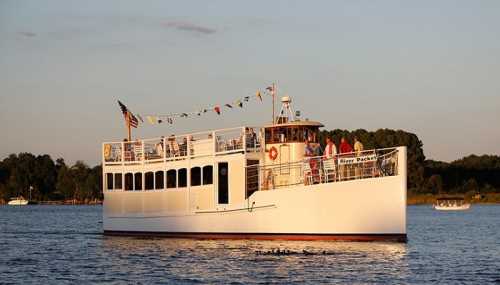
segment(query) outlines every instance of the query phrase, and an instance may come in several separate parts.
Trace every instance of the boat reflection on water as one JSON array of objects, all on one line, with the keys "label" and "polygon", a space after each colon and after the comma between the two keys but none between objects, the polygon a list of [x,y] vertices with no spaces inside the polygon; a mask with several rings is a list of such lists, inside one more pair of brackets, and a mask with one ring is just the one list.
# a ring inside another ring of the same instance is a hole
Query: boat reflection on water
[{"label": "boat reflection on water", "polygon": [[[359,281],[360,277],[366,281],[381,281],[381,276],[388,281],[405,281],[409,274],[407,259],[407,244],[384,242],[322,242],[235,240],[204,240],[116,237],[105,237],[103,241],[104,253],[120,256],[120,261],[128,261],[121,266],[120,270],[131,272],[138,270],[155,270],[154,274],[159,274],[159,269],[166,280],[178,281],[227,282],[236,279],[244,283],[252,283],[261,279],[286,278],[288,282],[294,281],[300,282],[304,281],[311,282]],[[139,262],[141,265],[150,264],[142,268],[137,268]]]}]

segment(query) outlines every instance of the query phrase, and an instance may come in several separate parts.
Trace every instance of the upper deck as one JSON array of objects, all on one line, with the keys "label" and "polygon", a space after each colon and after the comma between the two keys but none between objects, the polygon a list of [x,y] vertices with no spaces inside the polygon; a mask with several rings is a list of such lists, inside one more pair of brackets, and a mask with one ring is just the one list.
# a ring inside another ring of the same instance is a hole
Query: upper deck
[{"label": "upper deck", "polygon": [[108,166],[135,165],[157,163],[164,163],[168,161],[174,161],[204,157],[225,155],[237,153],[260,152],[261,140],[262,136],[260,128],[246,127],[231,128],[178,135],[163,136],[151,139],[138,139],[133,141],[111,142],[104,142],[102,147],[103,151],[102,156],[102,162],[104,167]]}]

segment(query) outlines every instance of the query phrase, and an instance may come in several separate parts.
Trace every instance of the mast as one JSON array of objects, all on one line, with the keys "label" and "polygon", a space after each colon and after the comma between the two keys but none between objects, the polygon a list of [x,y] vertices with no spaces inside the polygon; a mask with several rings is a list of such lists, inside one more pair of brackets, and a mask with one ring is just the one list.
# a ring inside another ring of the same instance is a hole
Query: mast
[{"label": "mast", "polygon": [[130,143],[131,139],[131,131],[130,116],[130,112],[128,111],[127,113],[126,122],[128,133],[128,140]]},{"label": "mast", "polygon": [[274,126],[275,122],[275,99],[276,95],[275,97],[276,91],[276,85],[274,82],[272,85],[272,92],[271,90],[272,98],[272,109],[273,107],[272,114],[272,123]]}]

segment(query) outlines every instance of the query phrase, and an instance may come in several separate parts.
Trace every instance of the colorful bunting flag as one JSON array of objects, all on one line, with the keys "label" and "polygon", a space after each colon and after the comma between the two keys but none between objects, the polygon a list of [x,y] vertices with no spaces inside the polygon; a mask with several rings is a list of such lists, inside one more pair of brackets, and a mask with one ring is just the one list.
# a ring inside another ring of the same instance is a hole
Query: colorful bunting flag
[{"label": "colorful bunting flag", "polygon": [[243,108],[243,104],[241,100],[237,100],[236,103],[236,105],[240,107],[241,108]]},{"label": "colorful bunting flag", "polygon": [[153,116],[146,116],[146,118],[150,124],[154,125],[158,120],[157,117]]},{"label": "colorful bunting flag", "polygon": [[219,106],[215,106],[214,109],[214,110],[219,116],[221,114],[220,107]]},{"label": "colorful bunting flag", "polygon": [[256,93],[256,97],[261,101],[262,101],[262,97],[260,91],[257,91]]}]

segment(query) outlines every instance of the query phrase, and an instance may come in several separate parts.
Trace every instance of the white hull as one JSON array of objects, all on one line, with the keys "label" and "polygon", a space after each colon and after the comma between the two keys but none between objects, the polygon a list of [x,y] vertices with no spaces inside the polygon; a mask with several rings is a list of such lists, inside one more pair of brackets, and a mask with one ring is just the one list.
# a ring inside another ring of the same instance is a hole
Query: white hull
[{"label": "white hull", "polygon": [[471,205],[469,204],[462,204],[464,205],[456,206],[443,206],[435,205],[433,206],[435,210],[446,211],[456,211],[465,210],[469,209]]},{"label": "white hull", "polygon": [[[105,193],[103,226],[106,233],[120,232],[129,234],[138,233],[181,233],[220,234],[301,235],[306,236],[351,235],[358,236],[381,235],[393,235],[403,239],[406,237],[406,178],[399,176],[386,177],[306,186],[299,186],[269,191],[259,191],[253,194],[246,204],[225,209],[220,205],[217,210],[177,213],[158,211],[149,213],[148,206],[158,202],[167,205],[166,191],[138,192],[139,193],[109,192]],[[142,205],[142,210],[132,214],[126,208],[132,199]],[[108,201],[121,204],[110,206]],[[122,210],[117,212],[118,207]]]},{"label": "white hull", "polygon": [[29,201],[20,199],[15,199],[17,200],[12,200],[8,202],[8,205],[13,205],[17,206],[28,205]]}]

